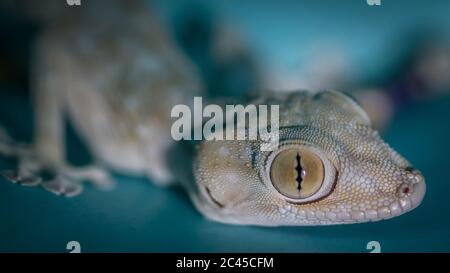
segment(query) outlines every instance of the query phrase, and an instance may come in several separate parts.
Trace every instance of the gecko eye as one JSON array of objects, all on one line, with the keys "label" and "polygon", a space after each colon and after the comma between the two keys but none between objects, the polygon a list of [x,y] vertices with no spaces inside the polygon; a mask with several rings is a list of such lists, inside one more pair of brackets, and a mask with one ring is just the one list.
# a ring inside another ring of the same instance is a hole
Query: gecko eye
[{"label": "gecko eye", "polygon": [[269,157],[269,161],[267,165],[267,175],[272,185],[284,198],[297,203],[314,201],[329,194],[333,187],[336,172],[334,168],[324,156],[311,147],[294,145],[286,147]]},{"label": "gecko eye", "polygon": [[273,186],[282,194],[290,198],[301,199],[309,197],[319,190],[324,180],[324,167],[320,158],[314,154],[304,149],[288,149],[278,154],[273,161],[271,168],[270,176]]}]

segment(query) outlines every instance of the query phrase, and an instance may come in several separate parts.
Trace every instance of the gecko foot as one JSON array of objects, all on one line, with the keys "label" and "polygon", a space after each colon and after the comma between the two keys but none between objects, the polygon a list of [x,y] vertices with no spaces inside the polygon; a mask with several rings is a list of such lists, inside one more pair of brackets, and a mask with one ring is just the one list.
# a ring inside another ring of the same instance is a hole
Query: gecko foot
[{"label": "gecko foot", "polygon": [[112,179],[107,171],[97,166],[92,166],[76,168],[72,167],[34,168],[32,172],[24,168],[24,164],[17,170],[11,170],[1,171],[0,175],[9,181],[24,186],[40,186],[44,189],[54,194],[69,197],[78,196],[83,190],[83,182],[92,183],[97,188],[104,190],[109,190],[113,188],[114,184]]},{"label": "gecko foot", "polygon": [[30,174],[26,175],[20,174],[17,171],[13,170],[5,170],[7,171],[2,171],[0,174],[6,179],[11,182],[19,184],[23,186],[36,186],[42,182],[42,180],[40,177]]},{"label": "gecko foot", "polygon": [[76,196],[82,192],[84,183],[90,183],[102,190],[108,190],[113,188],[114,184],[109,172],[98,164],[94,164],[80,167],[74,167],[64,162],[56,164],[47,161],[38,156],[34,149],[30,146],[14,142],[8,135],[4,129],[0,125],[0,156],[14,159],[18,164],[11,170],[0,171],[0,176],[11,182],[24,186],[39,186],[52,193],[69,197]]},{"label": "gecko foot", "polygon": [[49,179],[43,179],[42,176],[30,173],[26,173],[22,170],[21,172],[16,170],[8,170],[0,172],[0,175],[10,182],[15,183],[22,186],[40,186],[46,190],[53,193],[57,195],[62,195],[68,197],[76,196],[81,193],[83,188],[81,183],[80,183],[62,175],[57,175]]},{"label": "gecko foot", "polygon": [[10,170],[0,171],[0,175],[10,182],[24,186],[39,186],[48,191],[55,194],[70,197],[78,195],[82,192],[84,183],[90,183],[102,190],[108,190],[114,187],[113,180],[108,172],[100,166],[93,165],[80,167],[76,167],[65,165],[61,165],[45,164],[34,156],[27,155],[20,158],[16,169]]},{"label": "gecko foot", "polygon": [[71,197],[79,195],[82,192],[83,188],[82,184],[69,178],[62,175],[58,175],[53,179],[42,183],[42,187],[46,190],[53,193],[57,195],[62,195],[67,197]]}]

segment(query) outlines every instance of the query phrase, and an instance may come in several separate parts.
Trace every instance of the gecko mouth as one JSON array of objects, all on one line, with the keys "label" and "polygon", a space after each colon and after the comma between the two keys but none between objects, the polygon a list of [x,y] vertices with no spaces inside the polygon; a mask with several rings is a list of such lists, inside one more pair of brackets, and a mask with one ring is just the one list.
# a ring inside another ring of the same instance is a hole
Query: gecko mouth
[{"label": "gecko mouth", "polygon": [[220,208],[224,208],[225,206],[216,199],[215,199],[211,193],[210,189],[207,187],[205,187],[205,191],[210,201],[216,205],[216,206]]},{"label": "gecko mouth", "polygon": [[388,219],[405,213],[410,211],[419,206],[423,199],[426,191],[426,186],[424,182],[414,183],[402,184],[398,189],[397,193],[398,199],[394,201],[388,206],[382,207],[373,212],[365,213],[368,220],[377,220]]}]

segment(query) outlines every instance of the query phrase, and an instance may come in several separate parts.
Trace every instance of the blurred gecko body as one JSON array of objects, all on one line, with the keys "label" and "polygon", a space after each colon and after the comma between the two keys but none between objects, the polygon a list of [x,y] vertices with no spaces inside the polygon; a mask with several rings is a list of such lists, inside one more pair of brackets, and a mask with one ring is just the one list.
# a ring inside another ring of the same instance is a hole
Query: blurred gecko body
[{"label": "blurred gecko body", "polygon": [[[51,164],[64,162],[64,153],[63,118],[67,116],[93,152],[97,161],[123,172],[148,175],[153,179],[167,184],[171,178],[164,165],[165,151],[172,141],[167,136],[170,132],[170,116],[166,111],[174,105],[186,102],[194,95],[201,94],[201,86],[193,66],[175,49],[171,38],[145,4],[141,1],[109,1],[95,0],[76,8],[60,8],[66,16],[54,18],[47,15],[49,21],[45,27],[36,44],[32,70],[32,80],[34,84],[34,99],[36,110],[36,121],[35,148],[38,154]],[[150,141],[154,148],[147,150],[143,149]],[[53,6],[62,5],[55,2]]]}]

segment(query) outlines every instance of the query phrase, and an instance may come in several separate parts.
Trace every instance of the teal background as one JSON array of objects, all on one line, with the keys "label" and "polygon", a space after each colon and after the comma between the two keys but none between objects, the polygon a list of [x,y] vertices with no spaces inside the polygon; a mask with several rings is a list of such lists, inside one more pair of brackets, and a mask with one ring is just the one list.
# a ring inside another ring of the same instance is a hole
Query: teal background
[{"label": "teal background", "polygon": [[[41,189],[21,187],[0,179],[0,252],[68,252],[65,248],[68,241],[79,241],[83,252],[331,252],[368,252],[365,245],[370,241],[379,241],[383,252],[450,252],[450,169],[448,157],[450,153],[450,97],[445,96],[438,99],[411,103],[400,109],[389,127],[383,134],[386,141],[408,159],[424,174],[427,184],[427,193],[421,206],[407,214],[390,220],[373,223],[340,226],[268,228],[224,225],[206,220],[194,208],[185,194],[177,188],[158,188],[145,179],[116,174],[117,186],[113,191],[105,192],[87,187],[82,195],[69,199],[55,196]],[[291,44],[304,44],[307,56],[309,42],[314,36],[331,34],[352,52],[352,64],[359,77],[382,76],[400,50],[391,46],[398,38],[422,26],[435,27],[444,35],[448,35],[450,27],[449,16],[449,1],[382,1],[382,8],[370,8],[362,1],[306,1],[279,3],[284,1],[228,1],[189,1],[209,6],[219,17],[228,18],[238,25],[255,50],[269,62],[274,60],[281,65],[290,66]],[[5,125],[16,139],[30,141],[32,129],[32,113],[29,98],[22,90],[0,86],[0,123]],[[73,161],[83,162],[89,155],[69,128],[69,146]],[[171,1],[156,1],[165,18],[172,18],[182,7]],[[1,159],[0,166],[7,166],[11,163]],[[303,27],[299,28],[296,24],[300,19]]]}]

